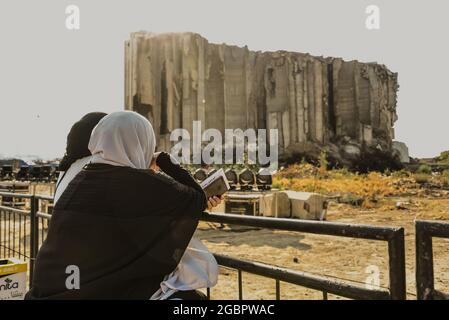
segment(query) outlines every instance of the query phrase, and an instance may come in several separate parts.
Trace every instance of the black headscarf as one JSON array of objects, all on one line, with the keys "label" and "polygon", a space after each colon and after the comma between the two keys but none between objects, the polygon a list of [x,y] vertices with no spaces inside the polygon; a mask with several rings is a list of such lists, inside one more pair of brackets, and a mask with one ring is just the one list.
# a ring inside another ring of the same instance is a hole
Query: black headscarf
[{"label": "black headscarf", "polygon": [[101,119],[107,115],[106,113],[98,112],[93,112],[85,115],[77,122],[73,125],[67,137],[67,141],[66,152],[60,163],[59,168],[60,171],[67,171],[73,163],[79,159],[89,156],[91,154],[88,148],[88,145],[92,131]]}]

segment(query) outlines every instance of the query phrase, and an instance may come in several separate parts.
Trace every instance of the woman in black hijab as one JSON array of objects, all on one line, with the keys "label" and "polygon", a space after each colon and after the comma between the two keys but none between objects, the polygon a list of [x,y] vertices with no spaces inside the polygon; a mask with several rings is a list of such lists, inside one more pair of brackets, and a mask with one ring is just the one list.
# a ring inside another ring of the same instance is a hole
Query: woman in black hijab
[{"label": "woman in black hijab", "polygon": [[67,137],[66,152],[60,163],[59,168],[60,174],[56,185],[56,189],[54,199],[55,203],[57,202],[69,183],[81,170],[90,160],[91,154],[90,150],[88,148],[91,132],[101,119],[107,115],[106,113],[98,112],[93,112],[85,115],[77,122],[73,125]]}]

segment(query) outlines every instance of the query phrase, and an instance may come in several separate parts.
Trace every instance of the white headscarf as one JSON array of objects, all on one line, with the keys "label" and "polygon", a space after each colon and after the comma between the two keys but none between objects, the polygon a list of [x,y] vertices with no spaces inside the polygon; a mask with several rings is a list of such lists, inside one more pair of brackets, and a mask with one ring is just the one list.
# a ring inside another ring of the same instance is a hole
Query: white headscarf
[{"label": "white headscarf", "polygon": [[121,111],[112,113],[101,119],[101,120],[93,130],[91,136],[88,147],[92,154],[92,163],[103,163],[118,166],[124,166],[139,169],[148,169],[154,154],[156,144],[154,131],[152,126],[148,120],[142,116],[132,111]]}]

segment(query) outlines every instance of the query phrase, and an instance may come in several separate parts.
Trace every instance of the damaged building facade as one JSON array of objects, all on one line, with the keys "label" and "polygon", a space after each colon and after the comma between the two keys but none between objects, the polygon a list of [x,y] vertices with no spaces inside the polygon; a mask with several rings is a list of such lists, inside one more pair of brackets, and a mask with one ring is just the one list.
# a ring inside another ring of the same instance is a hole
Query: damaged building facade
[{"label": "damaged building facade", "polygon": [[252,51],[245,47],[211,43],[196,33],[177,33],[159,34],[140,32],[133,33],[125,45],[125,106],[127,110],[135,110],[149,119],[155,128],[159,149],[170,149],[170,132],[177,128],[184,128],[191,132],[193,121],[200,120],[204,129],[215,128],[223,133],[225,129],[279,129],[279,153],[285,155],[298,153],[315,155],[323,150],[344,162],[360,152],[363,146],[392,151],[394,132],[393,126],[397,119],[396,108],[398,85],[397,74],[390,71],[384,66],[376,63],[363,63],[356,61],[345,61],[339,58],[318,57],[303,53],[281,51],[273,52]]}]

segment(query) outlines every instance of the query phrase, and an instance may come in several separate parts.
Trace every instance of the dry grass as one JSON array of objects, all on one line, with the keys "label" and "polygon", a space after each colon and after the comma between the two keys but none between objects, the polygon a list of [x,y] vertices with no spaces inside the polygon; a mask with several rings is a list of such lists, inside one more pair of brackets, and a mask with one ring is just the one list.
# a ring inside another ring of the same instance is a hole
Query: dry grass
[{"label": "dry grass", "polygon": [[364,207],[372,207],[387,197],[410,195],[418,196],[424,196],[428,193],[426,189],[429,186],[434,189],[447,189],[449,185],[449,172],[445,172],[441,174],[435,174],[419,173],[413,174],[404,170],[396,172],[383,174],[376,172],[372,172],[368,174],[363,174],[353,173],[346,170],[323,170],[323,167],[318,168],[308,164],[296,164],[280,170],[273,178],[273,187],[283,190],[290,190],[310,192],[315,192],[332,196],[349,194],[362,199]]},{"label": "dry grass", "polygon": [[282,170],[274,176],[274,187],[281,189],[286,189],[298,191],[315,192],[330,195],[350,193],[368,200],[378,200],[385,197],[401,195],[407,193],[411,189],[416,190],[419,186],[413,177],[396,175],[387,175],[375,172],[364,175],[349,172],[345,170],[333,170],[329,171],[314,167],[308,164],[294,165]]}]

